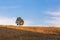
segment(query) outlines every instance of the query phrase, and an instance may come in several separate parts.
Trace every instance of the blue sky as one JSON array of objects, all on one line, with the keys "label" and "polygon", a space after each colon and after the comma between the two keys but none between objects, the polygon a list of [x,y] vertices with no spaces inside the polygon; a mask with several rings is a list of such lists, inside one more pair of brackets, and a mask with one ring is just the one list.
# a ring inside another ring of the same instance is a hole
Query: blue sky
[{"label": "blue sky", "polygon": [[60,0],[0,0],[0,24],[10,24],[8,25],[12,24],[11,25],[15,24],[15,22],[16,18],[20,16],[21,17],[24,19],[25,23],[24,25],[39,25],[46,26],[44,25],[53,26],[51,25],[55,26],[55,25],[59,26],[60,22]]}]

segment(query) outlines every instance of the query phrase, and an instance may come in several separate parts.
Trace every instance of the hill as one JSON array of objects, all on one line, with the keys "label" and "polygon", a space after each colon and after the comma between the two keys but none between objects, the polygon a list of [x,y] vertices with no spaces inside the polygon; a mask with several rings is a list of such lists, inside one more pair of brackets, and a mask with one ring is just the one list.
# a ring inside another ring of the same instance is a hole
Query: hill
[{"label": "hill", "polygon": [[60,40],[60,28],[56,27],[42,27],[36,26],[37,27],[30,26],[32,27],[26,26],[15,26],[9,25],[11,26],[5,25],[0,25],[0,40]]}]

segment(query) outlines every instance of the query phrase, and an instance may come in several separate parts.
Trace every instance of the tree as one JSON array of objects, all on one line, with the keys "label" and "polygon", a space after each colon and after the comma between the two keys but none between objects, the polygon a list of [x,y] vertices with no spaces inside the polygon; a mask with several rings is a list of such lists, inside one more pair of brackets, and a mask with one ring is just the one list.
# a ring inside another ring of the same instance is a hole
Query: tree
[{"label": "tree", "polygon": [[23,25],[24,23],[23,19],[21,17],[17,17],[16,22],[17,25]]}]

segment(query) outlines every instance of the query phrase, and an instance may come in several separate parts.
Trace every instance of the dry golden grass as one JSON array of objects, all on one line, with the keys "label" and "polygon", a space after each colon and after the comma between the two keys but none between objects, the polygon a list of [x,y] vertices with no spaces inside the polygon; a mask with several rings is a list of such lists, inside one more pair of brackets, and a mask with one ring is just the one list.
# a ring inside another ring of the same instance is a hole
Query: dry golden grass
[{"label": "dry golden grass", "polygon": [[30,26],[32,27],[26,26],[18,26],[8,25],[10,26],[6,25],[0,25],[0,40],[60,40],[60,28],[58,27],[44,27],[34,26],[36,27]]},{"label": "dry golden grass", "polygon": [[58,27],[48,27],[36,26],[30,26],[32,27],[28,26],[15,26],[9,25],[11,26],[6,26],[7,28],[11,28],[21,30],[23,30],[35,32],[47,34],[59,34],[60,30],[60,28]]}]

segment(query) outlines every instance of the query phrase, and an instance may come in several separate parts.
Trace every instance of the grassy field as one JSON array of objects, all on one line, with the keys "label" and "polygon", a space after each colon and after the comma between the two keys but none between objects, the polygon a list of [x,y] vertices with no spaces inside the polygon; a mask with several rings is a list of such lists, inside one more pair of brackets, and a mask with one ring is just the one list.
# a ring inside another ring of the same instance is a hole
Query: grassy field
[{"label": "grassy field", "polygon": [[60,40],[60,28],[58,27],[42,27],[36,26],[37,27],[30,26],[32,27],[24,26],[15,26],[9,25],[11,26],[5,25],[7,26],[0,25],[0,40]]}]

